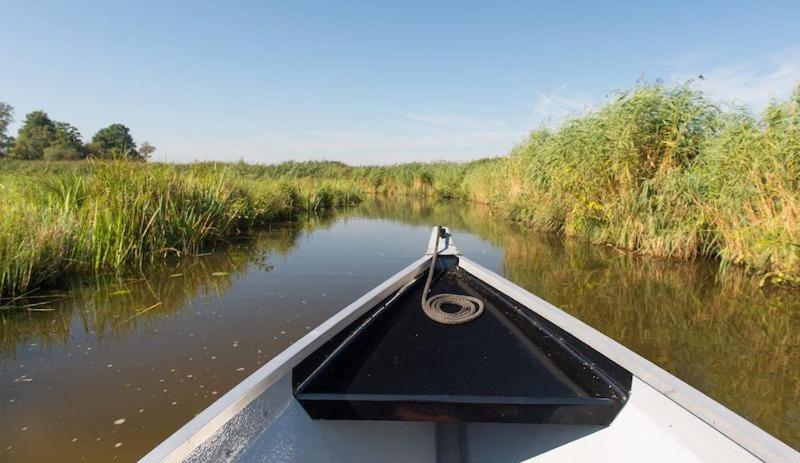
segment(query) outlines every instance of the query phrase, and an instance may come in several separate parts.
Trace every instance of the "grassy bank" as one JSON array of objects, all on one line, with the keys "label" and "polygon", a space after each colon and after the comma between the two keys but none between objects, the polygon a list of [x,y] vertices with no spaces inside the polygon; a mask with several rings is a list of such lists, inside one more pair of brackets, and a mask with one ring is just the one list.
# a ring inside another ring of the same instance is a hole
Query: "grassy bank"
[{"label": "grassy bank", "polygon": [[757,118],[742,110],[723,110],[689,87],[642,86],[614,97],[608,104],[582,116],[566,121],[557,130],[537,129],[507,156],[465,163],[406,164],[382,167],[351,167],[338,163],[288,163],[272,166],[230,166],[244,175],[256,178],[343,179],[366,192],[381,194],[422,194],[491,204],[500,216],[528,227],[587,239],[592,242],[642,254],[689,259],[702,256],[720,259],[721,269],[734,264],[764,276],[763,282],[800,284],[800,86],[787,101],[775,101]]},{"label": "grassy bank", "polygon": [[719,257],[724,265],[738,264],[763,273],[772,279],[799,281],[800,265],[800,90],[788,101],[771,105],[760,120],[743,113],[725,113],[707,102],[701,95],[686,88],[670,89],[646,86],[624,96],[588,116],[570,121],[556,132],[537,131],[510,158],[523,166],[525,174],[519,191],[500,200],[508,216],[538,228],[551,229],[570,235],[583,236],[595,242],[648,254],[686,258],[703,255]]},{"label": "grassy bank", "polygon": [[186,167],[125,162],[6,162],[0,168],[0,260],[0,295],[15,295],[43,286],[51,286],[68,276],[99,273],[137,267],[168,254],[199,253],[228,238],[277,221],[291,220],[303,212],[319,212],[359,202],[361,192],[333,180],[324,180],[301,186],[278,180],[254,181],[211,166]]},{"label": "grassy bank", "polygon": [[800,284],[800,88],[786,101],[773,102],[758,118],[737,110],[722,110],[689,87],[642,86],[616,96],[607,105],[563,123],[557,130],[537,129],[507,156],[464,163],[412,163],[390,166],[349,166],[336,162],[290,162],[274,165],[199,163],[184,165],[147,164],[128,162],[0,162],[0,295],[18,294],[40,286],[52,284],[65,274],[115,271],[130,264],[135,267],[169,253],[201,252],[226,238],[272,222],[291,219],[304,212],[324,210],[357,202],[363,194],[435,196],[490,204],[499,216],[524,226],[577,237],[637,253],[686,259],[704,256],[720,259],[722,269],[737,264],[763,276],[763,282]]}]

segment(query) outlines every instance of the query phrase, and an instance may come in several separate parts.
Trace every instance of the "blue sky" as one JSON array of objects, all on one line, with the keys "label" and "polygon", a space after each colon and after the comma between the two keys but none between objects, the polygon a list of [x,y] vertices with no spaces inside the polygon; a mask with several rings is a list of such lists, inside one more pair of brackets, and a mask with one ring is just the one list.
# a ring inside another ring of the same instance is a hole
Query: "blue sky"
[{"label": "blue sky", "polygon": [[155,159],[173,161],[206,159],[272,162],[290,159],[334,159],[356,164],[439,159],[461,160],[503,154],[537,124],[551,124],[603,102],[610,91],[633,86],[638,79],[675,81],[703,73],[702,88],[719,101],[737,100],[759,111],[772,96],[785,97],[800,77],[800,2],[556,2],[340,2],[336,1],[214,2],[61,2],[0,0],[0,99],[16,107],[14,132],[27,111],[41,109],[78,127],[86,139],[108,123],[121,122],[129,126],[138,142],[148,140],[159,148]]}]

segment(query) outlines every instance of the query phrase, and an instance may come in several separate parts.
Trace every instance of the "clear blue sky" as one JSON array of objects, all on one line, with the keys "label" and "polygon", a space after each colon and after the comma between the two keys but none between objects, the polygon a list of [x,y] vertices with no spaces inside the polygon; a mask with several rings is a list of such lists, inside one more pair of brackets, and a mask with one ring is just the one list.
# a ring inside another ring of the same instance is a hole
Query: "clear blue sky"
[{"label": "clear blue sky", "polygon": [[551,123],[603,101],[610,90],[632,86],[639,78],[673,80],[704,74],[703,88],[717,99],[736,99],[759,110],[771,96],[785,96],[800,77],[800,1],[779,2],[549,2],[382,2],[378,1],[118,2],[0,0],[0,99],[14,105],[17,124],[30,110],[45,109],[54,119],[70,122],[88,139],[101,126],[120,121],[129,126],[138,142],[148,140],[159,148],[155,159],[174,161],[209,159],[271,162],[289,159],[335,159],[357,164],[434,159],[466,159],[503,154],[537,124]]}]

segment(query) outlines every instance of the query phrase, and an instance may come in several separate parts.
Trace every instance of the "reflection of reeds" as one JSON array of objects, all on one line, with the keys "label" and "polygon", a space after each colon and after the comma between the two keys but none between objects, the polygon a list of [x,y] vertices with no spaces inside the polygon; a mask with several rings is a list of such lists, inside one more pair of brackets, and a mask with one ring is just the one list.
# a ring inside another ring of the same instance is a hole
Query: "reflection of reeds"
[{"label": "reflection of reeds", "polygon": [[151,321],[186,309],[189,302],[198,297],[213,294],[222,295],[248,265],[254,265],[263,270],[270,270],[270,256],[288,254],[293,248],[300,232],[299,226],[283,226],[268,232],[257,233],[246,240],[239,240],[226,248],[224,252],[216,252],[201,256],[189,256],[155,264],[147,264],[136,277],[125,277],[112,273],[97,276],[88,281],[77,280],[67,283],[70,289],[68,298],[64,294],[42,295],[40,299],[51,298],[54,310],[49,312],[31,312],[27,310],[7,310],[0,313],[0,361],[11,360],[15,351],[26,343],[35,342],[44,350],[55,344],[66,345],[69,339],[71,325],[76,319],[88,333],[94,333],[100,344],[108,337],[119,339],[132,330],[147,329]]},{"label": "reflection of reeds", "polygon": [[389,201],[367,201],[350,213],[372,217],[389,218],[413,224],[446,224],[456,230],[470,232],[495,244],[505,251],[502,263],[503,273],[511,280],[605,333],[736,411],[791,445],[800,447],[800,370],[800,301],[794,288],[760,288],[757,279],[740,270],[726,272],[720,279],[712,262],[700,259],[695,261],[675,261],[635,256],[607,247],[593,246],[585,242],[544,233],[527,232],[495,218],[488,207],[406,199]]},{"label": "reflection of reeds", "polygon": [[657,260],[637,259],[600,250],[577,243],[570,243],[555,251],[535,238],[513,240],[506,247],[504,270],[510,278],[621,342],[701,390],[760,424],[778,437],[796,445],[800,444],[800,406],[796,399],[800,393],[800,335],[799,302],[792,290],[759,291],[746,275],[729,274],[723,282],[715,283],[715,272],[708,266],[695,263],[670,264]]}]

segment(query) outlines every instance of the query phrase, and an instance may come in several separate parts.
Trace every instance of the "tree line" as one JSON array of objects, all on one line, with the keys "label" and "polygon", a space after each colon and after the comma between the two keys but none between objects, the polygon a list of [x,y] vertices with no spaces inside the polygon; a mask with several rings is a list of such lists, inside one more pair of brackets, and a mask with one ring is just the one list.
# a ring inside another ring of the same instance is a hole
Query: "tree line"
[{"label": "tree line", "polygon": [[122,124],[116,123],[100,129],[88,143],[84,143],[82,136],[77,128],[68,123],[52,120],[46,112],[39,110],[28,113],[16,137],[12,137],[7,131],[13,119],[13,106],[0,101],[0,158],[5,157],[26,160],[77,160],[90,157],[101,158],[128,158],[134,160],[145,160],[157,149],[148,142],[143,142],[138,148],[131,135],[129,128]]}]

